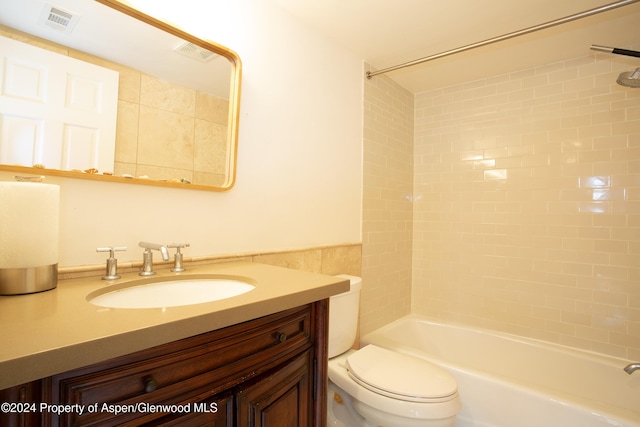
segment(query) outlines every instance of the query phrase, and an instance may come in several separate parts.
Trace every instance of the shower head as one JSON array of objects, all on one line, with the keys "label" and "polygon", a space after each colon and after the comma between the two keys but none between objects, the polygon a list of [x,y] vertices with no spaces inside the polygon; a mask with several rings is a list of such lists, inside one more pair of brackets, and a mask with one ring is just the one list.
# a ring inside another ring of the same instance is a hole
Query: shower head
[{"label": "shower head", "polygon": [[632,72],[624,72],[620,74],[617,80],[618,84],[626,87],[635,88],[640,88],[640,68],[638,68]]},{"label": "shower head", "polygon": [[[621,73],[616,81],[619,85],[632,88],[640,88],[640,68],[638,68],[632,72],[625,72]],[[632,50],[616,48],[598,45],[591,45],[591,50],[599,51],[621,55],[636,57],[640,58],[640,51],[636,51]]]}]

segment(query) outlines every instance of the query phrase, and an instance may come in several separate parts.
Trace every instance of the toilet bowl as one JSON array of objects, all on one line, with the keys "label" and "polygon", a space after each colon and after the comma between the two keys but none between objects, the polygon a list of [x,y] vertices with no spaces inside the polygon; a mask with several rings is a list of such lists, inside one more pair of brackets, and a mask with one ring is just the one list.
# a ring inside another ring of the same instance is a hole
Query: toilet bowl
[{"label": "toilet bowl", "polygon": [[350,280],[351,286],[350,291],[332,297],[330,302],[329,323],[329,367],[328,425],[338,427],[451,427],[461,406],[455,379],[447,371],[423,359],[372,345],[366,346],[359,350],[351,350],[356,336],[361,279],[355,276],[339,275]]}]

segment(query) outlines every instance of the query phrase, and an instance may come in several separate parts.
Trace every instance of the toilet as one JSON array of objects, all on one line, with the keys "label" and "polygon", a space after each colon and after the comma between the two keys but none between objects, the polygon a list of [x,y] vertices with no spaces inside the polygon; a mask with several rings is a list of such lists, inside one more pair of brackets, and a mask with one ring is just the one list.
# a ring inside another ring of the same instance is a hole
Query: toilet
[{"label": "toilet", "polygon": [[358,277],[340,274],[338,277],[350,280],[350,291],[330,297],[329,324],[328,409],[327,426],[339,427],[452,427],[461,405],[455,379],[445,370],[423,359],[373,345],[368,345],[358,350],[351,349],[355,341],[357,331],[359,302],[362,280]]}]

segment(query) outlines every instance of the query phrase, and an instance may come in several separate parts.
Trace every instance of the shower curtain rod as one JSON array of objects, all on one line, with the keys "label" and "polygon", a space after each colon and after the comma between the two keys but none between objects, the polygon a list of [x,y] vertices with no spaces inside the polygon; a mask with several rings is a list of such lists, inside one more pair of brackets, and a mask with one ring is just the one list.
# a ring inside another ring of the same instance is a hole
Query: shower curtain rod
[{"label": "shower curtain rod", "polygon": [[475,48],[516,37],[576,20],[640,1],[640,0],[622,0],[616,2],[592,9],[562,18],[495,37],[429,56],[380,70],[376,71],[369,71],[365,74],[368,80],[377,75],[416,65],[433,60]]}]

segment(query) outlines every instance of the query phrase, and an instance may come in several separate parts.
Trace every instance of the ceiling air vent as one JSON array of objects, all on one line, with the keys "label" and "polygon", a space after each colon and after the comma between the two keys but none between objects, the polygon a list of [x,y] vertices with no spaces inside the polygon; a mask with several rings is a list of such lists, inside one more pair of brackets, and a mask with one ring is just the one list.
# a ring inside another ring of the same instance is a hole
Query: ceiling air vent
[{"label": "ceiling air vent", "polygon": [[194,44],[190,42],[185,41],[173,50],[182,55],[201,62],[207,62],[212,60],[218,56],[218,55],[212,52]]},{"label": "ceiling air vent", "polygon": [[72,31],[80,17],[79,15],[49,3],[45,3],[39,18],[39,23],[69,34]]}]

